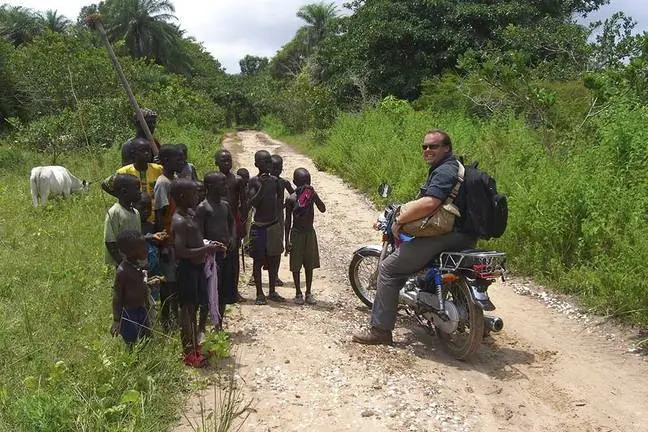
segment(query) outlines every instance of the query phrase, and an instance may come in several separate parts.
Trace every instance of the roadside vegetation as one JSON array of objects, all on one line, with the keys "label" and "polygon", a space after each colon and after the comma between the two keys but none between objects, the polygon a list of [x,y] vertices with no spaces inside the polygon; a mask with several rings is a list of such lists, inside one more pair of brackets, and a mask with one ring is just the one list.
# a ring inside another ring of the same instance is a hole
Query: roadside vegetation
[{"label": "roadside vegetation", "polygon": [[[598,8],[605,0],[557,2],[510,0],[489,4],[479,1],[442,2],[377,0],[351,1],[346,15],[329,3],[313,3],[295,11],[305,24],[271,59],[246,54],[239,74],[228,74],[202,45],[184,33],[169,1],[106,1],[83,8],[74,21],[53,12],[0,5],[0,261],[0,430],[167,431],[180,414],[188,379],[180,363],[178,342],[162,336],[131,353],[109,335],[111,274],[103,264],[102,229],[105,211],[113,202],[97,185],[118,166],[120,145],[131,135],[130,108],[99,39],[83,23],[87,14],[98,10],[140,105],[156,110],[160,120],[156,134],[161,143],[185,143],[200,173],[213,169],[212,156],[227,128],[262,128],[301,147],[324,169],[334,172],[370,194],[382,180],[394,185],[394,200],[409,200],[426,174],[419,155],[423,131],[437,126],[451,132],[457,154],[478,162],[498,180],[498,188],[509,196],[510,216],[508,232],[490,245],[508,252],[512,268],[564,292],[576,294],[596,311],[634,323],[648,325],[648,235],[647,112],[648,35],[634,35],[632,19],[621,14],[587,28],[574,20]],[[40,164],[59,164],[91,183],[89,193],[33,210],[28,189],[29,169]],[[224,341],[213,341],[216,352],[230,350]]]}]

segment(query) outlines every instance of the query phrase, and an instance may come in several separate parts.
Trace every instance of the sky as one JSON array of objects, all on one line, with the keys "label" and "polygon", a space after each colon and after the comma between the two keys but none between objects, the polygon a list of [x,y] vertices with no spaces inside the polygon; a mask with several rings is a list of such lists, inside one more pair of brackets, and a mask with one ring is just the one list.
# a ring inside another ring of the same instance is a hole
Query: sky
[{"label": "sky", "polygon": [[[294,36],[295,32],[304,22],[295,16],[297,11],[301,5],[317,0],[174,0],[178,22],[188,35],[203,43],[206,49],[217,58],[229,73],[239,73],[238,61],[247,54],[270,57]],[[587,20],[603,20],[619,10],[624,11],[638,22],[636,30],[640,32],[648,31],[648,0],[612,0],[611,3],[590,16]],[[96,2],[92,0],[0,0],[0,2],[23,6],[37,10],[55,9],[72,20],[76,20],[81,7]],[[346,0],[331,0],[343,11],[342,5]]]}]

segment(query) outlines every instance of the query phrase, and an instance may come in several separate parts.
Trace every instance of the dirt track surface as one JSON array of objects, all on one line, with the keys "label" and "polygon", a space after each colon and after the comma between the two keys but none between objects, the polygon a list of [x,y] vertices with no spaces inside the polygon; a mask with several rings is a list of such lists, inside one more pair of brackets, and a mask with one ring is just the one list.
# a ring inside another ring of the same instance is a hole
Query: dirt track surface
[{"label": "dirt track surface", "polygon": [[[489,292],[505,325],[504,331],[485,341],[477,355],[468,362],[455,361],[443,352],[438,342],[405,316],[398,318],[394,347],[368,347],[351,343],[351,334],[367,324],[369,312],[352,293],[346,273],[353,252],[359,245],[378,242],[378,235],[370,228],[378,213],[368,200],[337,177],[317,170],[311,160],[286,145],[257,132],[242,132],[228,137],[224,145],[232,151],[237,166],[254,167],[253,154],[262,148],[284,156],[284,177],[291,179],[294,168],[305,167],[312,173],[312,183],[327,206],[327,213],[314,216],[323,268],[315,271],[313,291],[319,303],[315,306],[296,306],[291,302],[257,307],[251,302],[236,306],[225,322],[238,354],[237,372],[246,396],[255,400],[251,414],[241,430],[256,431],[648,431],[648,361],[631,350],[622,330],[582,315],[554,298],[539,293],[532,283],[519,280],[494,285]],[[283,259],[279,277],[287,284],[277,292],[292,300],[294,293],[287,257]],[[190,399],[186,415],[197,417],[199,393]],[[254,288],[243,284],[242,293],[249,299],[254,298]],[[177,431],[192,430],[184,418]],[[267,294],[267,274],[264,275],[264,288]],[[213,398],[207,390],[207,404]],[[248,276],[252,264],[248,258]]]}]

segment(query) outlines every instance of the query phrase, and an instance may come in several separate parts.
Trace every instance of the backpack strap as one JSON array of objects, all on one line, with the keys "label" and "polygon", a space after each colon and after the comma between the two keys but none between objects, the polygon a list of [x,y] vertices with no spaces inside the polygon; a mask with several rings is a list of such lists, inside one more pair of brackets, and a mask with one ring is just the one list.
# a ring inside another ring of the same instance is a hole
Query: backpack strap
[{"label": "backpack strap", "polygon": [[461,162],[457,161],[458,165],[458,169],[457,180],[454,185],[449,195],[445,200],[444,204],[452,204],[454,200],[457,196],[460,188],[464,180],[465,174],[465,168]]}]

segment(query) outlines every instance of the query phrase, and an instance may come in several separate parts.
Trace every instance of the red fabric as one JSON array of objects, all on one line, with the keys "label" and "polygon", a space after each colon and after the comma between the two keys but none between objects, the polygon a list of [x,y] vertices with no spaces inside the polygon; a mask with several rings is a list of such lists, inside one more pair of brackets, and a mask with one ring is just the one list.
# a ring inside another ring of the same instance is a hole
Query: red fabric
[{"label": "red fabric", "polygon": [[243,227],[240,213],[238,212],[234,212],[234,217],[236,226],[237,234],[237,238],[240,239],[243,237]]},{"label": "red fabric", "polygon": [[313,199],[314,193],[314,189],[310,186],[304,186],[303,190],[300,192],[297,201],[298,207],[303,208],[307,207],[312,201]]}]

